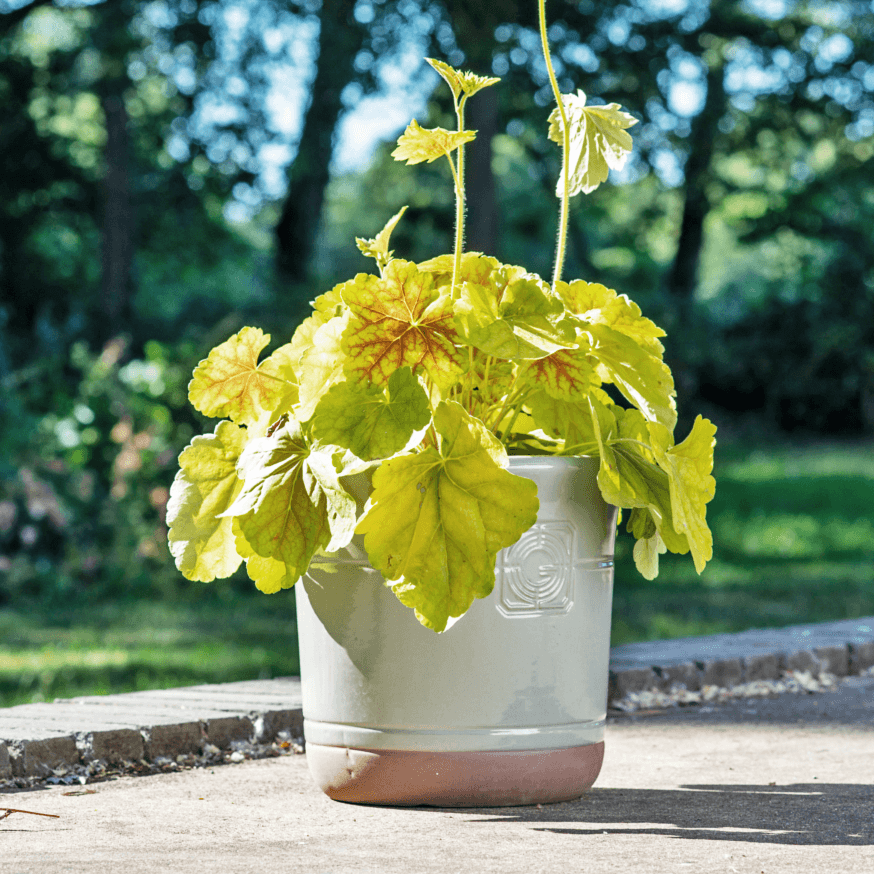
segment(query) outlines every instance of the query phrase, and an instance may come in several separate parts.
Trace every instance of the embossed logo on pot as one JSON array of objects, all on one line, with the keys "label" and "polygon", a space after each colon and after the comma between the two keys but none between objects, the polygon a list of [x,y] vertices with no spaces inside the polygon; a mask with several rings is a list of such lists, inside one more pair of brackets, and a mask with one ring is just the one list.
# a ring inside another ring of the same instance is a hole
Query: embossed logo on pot
[{"label": "embossed logo on pot", "polygon": [[574,530],[566,521],[546,521],[534,525],[512,546],[500,554],[500,575],[501,595],[498,609],[508,615],[530,615],[536,613],[565,613],[573,606]]}]

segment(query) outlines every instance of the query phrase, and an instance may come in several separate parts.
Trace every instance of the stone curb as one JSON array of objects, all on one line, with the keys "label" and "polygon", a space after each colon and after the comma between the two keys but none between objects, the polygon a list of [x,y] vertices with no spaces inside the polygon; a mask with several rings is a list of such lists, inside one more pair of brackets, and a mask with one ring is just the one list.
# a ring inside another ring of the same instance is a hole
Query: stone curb
[{"label": "stone curb", "polygon": [[824,672],[840,677],[857,674],[874,665],[874,616],[860,619],[774,629],[756,629],[738,633],[622,645],[611,650],[609,701],[621,700],[630,693],[649,691],[669,691],[672,687],[682,685],[691,692],[708,685],[730,688],[746,682],[778,679],[784,671],[805,671],[815,675]]},{"label": "stone curb", "polygon": [[[110,764],[201,754],[208,746],[228,751],[236,743],[270,744],[281,731],[299,739],[303,734],[300,681],[293,677],[77,698],[0,709],[0,781],[51,776],[53,770],[87,765],[98,760]],[[855,675],[874,665],[874,617],[814,625],[623,645],[611,650],[609,699],[614,702],[633,692],[668,691],[678,684],[693,692],[708,685],[730,688],[741,683],[778,678],[784,670],[826,672],[839,676]]]},{"label": "stone curb", "polygon": [[209,747],[227,751],[236,743],[264,744],[272,742],[281,731],[297,739],[303,735],[300,682],[296,677],[265,680],[66,699],[0,709],[0,780],[50,776],[55,769],[85,766],[98,760],[109,765],[201,754]]}]

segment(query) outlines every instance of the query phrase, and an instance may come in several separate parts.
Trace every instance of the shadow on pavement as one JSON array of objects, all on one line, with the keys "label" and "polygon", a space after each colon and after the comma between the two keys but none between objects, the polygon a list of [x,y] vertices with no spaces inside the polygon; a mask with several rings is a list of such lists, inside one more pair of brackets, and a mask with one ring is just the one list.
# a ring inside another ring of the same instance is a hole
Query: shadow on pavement
[{"label": "shadow on pavement", "polygon": [[[865,785],[812,783],[781,786],[761,785],[688,785],[676,790],[630,789],[593,789],[578,801],[535,808],[516,808],[479,822],[528,822],[537,830],[563,834],[586,836],[596,834],[655,835],[695,840],[699,839],[810,846],[825,845],[874,846],[874,787]],[[537,820],[550,824],[536,828]]]}]

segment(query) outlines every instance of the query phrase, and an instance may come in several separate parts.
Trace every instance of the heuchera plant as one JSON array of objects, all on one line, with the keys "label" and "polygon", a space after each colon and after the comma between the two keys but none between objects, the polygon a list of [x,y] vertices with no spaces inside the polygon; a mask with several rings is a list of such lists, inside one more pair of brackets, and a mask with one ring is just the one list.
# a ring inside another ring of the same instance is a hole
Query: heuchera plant
[{"label": "heuchera plant", "polygon": [[[549,119],[549,137],[563,148],[558,244],[553,282],[483,254],[461,252],[464,232],[464,148],[476,135],[464,127],[465,103],[478,91],[499,82],[429,61],[452,89],[458,130],[423,129],[413,120],[392,155],[411,164],[447,158],[454,179],[457,205],[455,250],[418,264],[394,257],[388,241],[404,209],[372,240],[356,240],[362,252],[376,261],[377,273],[361,273],[320,296],[290,341],[258,363],[270,337],[247,326],[200,361],[189,387],[189,400],[202,414],[223,419],[211,434],[196,437],[182,453],[168,506],[169,542],[179,570],[190,580],[207,581],[233,574],[243,560],[257,588],[269,594],[294,585],[313,561],[327,562],[359,534],[369,561],[422,624],[438,632],[493,589],[496,555],[535,523],[538,506],[535,483],[507,472],[508,454],[599,456],[598,484],[606,502],[625,509],[637,567],[647,579],[657,575],[660,552],[690,553],[699,574],[712,555],[712,539],[704,514],[715,487],[712,471],[715,425],[699,416],[686,440],[676,445],[673,432],[677,420],[672,375],[663,361],[662,331],[628,298],[599,283],[561,280],[570,197],[593,190],[625,162],[633,144],[627,130],[636,120],[617,105],[587,106],[585,93],[559,94],[546,39],[544,0],[539,0],[544,55],[557,104]],[[351,475],[368,475],[369,497],[361,509],[349,489]]]}]

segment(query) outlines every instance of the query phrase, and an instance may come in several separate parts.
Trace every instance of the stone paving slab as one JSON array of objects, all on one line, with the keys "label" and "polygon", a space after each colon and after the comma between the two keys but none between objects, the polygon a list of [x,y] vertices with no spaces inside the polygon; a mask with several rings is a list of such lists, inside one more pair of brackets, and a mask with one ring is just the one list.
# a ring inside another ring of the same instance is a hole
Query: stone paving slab
[{"label": "stone paving slab", "polygon": [[676,683],[694,691],[706,685],[730,686],[754,680],[777,679],[783,671],[827,672],[839,676],[857,674],[874,665],[874,616],[860,619],[774,629],[756,629],[738,633],[629,644],[611,650],[611,700],[623,698],[627,693],[654,690],[667,691]]},{"label": "stone paving slab", "polygon": [[[236,742],[271,743],[281,731],[302,737],[301,691],[298,677],[270,679],[66,699],[0,709],[0,780],[49,774],[52,769],[86,764],[97,759],[113,762],[176,756],[201,752],[207,744],[226,751]],[[778,678],[784,670],[827,672],[840,676],[856,675],[874,665],[874,617],[830,623],[624,645],[611,650],[610,700],[618,700],[630,693],[651,690],[668,690],[678,683],[693,691],[708,685],[728,687],[753,680]]]}]

